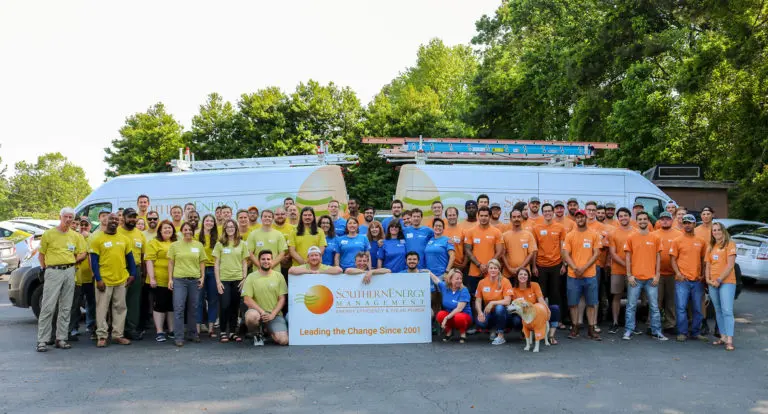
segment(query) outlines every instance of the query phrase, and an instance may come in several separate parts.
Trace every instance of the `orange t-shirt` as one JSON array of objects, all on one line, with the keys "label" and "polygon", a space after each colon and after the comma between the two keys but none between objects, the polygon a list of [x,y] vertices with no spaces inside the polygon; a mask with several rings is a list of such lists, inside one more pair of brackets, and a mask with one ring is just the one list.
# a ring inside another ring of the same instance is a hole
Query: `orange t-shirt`
[{"label": "orange t-shirt", "polygon": [[506,297],[511,297],[513,293],[512,285],[508,279],[501,277],[501,288],[498,287],[498,282],[491,282],[490,277],[486,276],[479,282],[474,297],[482,297],[484,305],[492,301],[502,300]]},{"label": "orange t-shirt", "polygon": [[[511,267],[519,267],[527,257],[537,250],[536,240],[532,233],[528,231],[522,230],[518,232],[508,231],[501,235],[504,246],[504,256],[508,265]],[[513,275],[507,274],[506,269],[505,268],[504,275],[506,277],[510,277]]]},{"label": "orange t-shirt", "polygon": [[[629,231],[619,227],[609,234],[609,241],[610,245],[620,257],[624,258],[624,248],[627,238],[636,231],[633,227]],[[614,261],[611,263],[611,273],[614,275],[626,275],[626,267]]]},{"label": "orange t-shirt", "polygon": [[[588,229],[584,231],[575,230],[567,234],[565,240],[563,248],[570,256],[577,267],[584,266],[594,254],[596,249],[600,249],[602,246],[600,242],[600,235]],[[596,260],[590,267],[585,270],[581,277],[586,278],[594,277],[596,274]],[[567,276],[576,278],[573,269],[569,267]]]},{"label": "orange t-shirt", "polygon": [[576,226],[575,222],[571,219],[569,217],[567,218],[561,218],[555,217],[554,216],[553,221],[563,226],[564,230],[567,232],[565,233],[571,232]]},{"label": "orange t-shirt", "polygon": [[630,219],[630,226],[634,228],[635,229],[639,229],[639,226],[636,220],[634,219]]},{"label": "orange t-shirt", "polygon": [[662,248],[661,255],[661,259],[660,274],[663,276],[674,276],[674,271],[671,265],[670,249],[672,244],[672,241],[678,237],[682,236],[682,232],[672,228],[668,230],[661,229],[654,232],[660,239]]},{"label": "orange t-shirt", "polygon": [[675,257],[681,274],[690,281],[700,280],[702,269],[702,259],[705,257],[707,248],[705,243],[700,239],[694,235],[684,234],[674,240],[670,249],[670,256]]},{"label": "orange t-shirt", "polygon": [[466,231],[467,230],[471,228],[476,226],[478,223],[477,221],[473,222],[469,222],[465,220],[457,222],[457,226],[459,227]]},{"label": "orange t-shirt", "polygon": [[711,223],[707,225],[702,224],[695,228],[694,231],[695,236],[702,240],[708,245],[709,245],[712,235],[711,236],[712,227]]},{"label": "orange t-shirt", "polygon": [[454,264],[458,266],[463,262],[464,258],[464,230],[457,225],[456,227],[450,227],[446,226],[444,230],[443,235],[449,237],[454,248],[455,249]]},{"label": "orange t-shirt", "polygon": [[511,223],[506,223],[500,222],[496,224],[492,224],[490,225],[498,229],[502,234],[510,230],[512,226]]},{"label": "orange t-shirt", "polygon": [[517,300],[515,299],[521,298],[525,299],[528,303],[534,304],[538,302],[538,298],[543,296],[540,286],[537,282],[528,282],[529,287],[525,289],[517,288],[513,288],[512,300]]},{"label": "orange t-shirt", "polygon": [[620,224],[617,219],[610,219],[606,218],[605,220],[604,218],[603,224],[606,224],[617,228],[621,225]]},{"label": "orange t-shirt", "polygon": [[597,264],[602,267],[606,266],[607,259],[609,255],[609,239],[608,241],[609,234],[613,229],[606,225],[596,220],[588,223],[587,227],[591,230],[597,232],[601,237],[601,243],[603,247],[601,250],[597,260]]},{"label": "orange t-shirt", "polygon": [[534,218],[531,218],[530,215],[528,220],[533,222],[534,226],[538,224],[540,224],[544,223],[545,220],[543,215],[541,214]]},{"label": "orange t-shirt", "polygon": [[[472,252],[475,258],[482,264],[486,264],[495,256],[495,246],[503,244],[501,234],[497,228],[490,226],[484,229],[478,225],[465,231],[465,236],[464,243],[472,245]],[[471,263],[469,273],[472,277],[482,277],[480,270],[474,263]]]},{"label": "orange t-shirt", "polygon": [[628,237],[623,250],[631,255],[631,273],[637,280],[647,280],[655,277],[656,271],[656,255],[662,251],[661,239],[654,233],[642,234],[639,232],[635,232]]},{"label": "orange t-shirt", "polygon": [[[358,214],[356,217],[360,225],[365,223],[365,219],[364,214],[360,213],[358,213]],[[347,211],[343,213],[342,216],[345,219],[349,219],[350,217],[350,213]]]},{"label": "orange t-shirt", "polygon": [[533,232],[533,230],[536,224],[534,221],[529,219],[530,220],[526,220],[521,223],[521,228],[526,231]]},{"label": "orange t-shirt", "polygon": [[562,263],[561,251],[566,234],[566,229],[560,224],[553,221],[551,224],[547,225],[546,223],[535,226],[533,233],[536,238],[538,252],[536,262],[537,266],[546,267],[550,267],[558,265]]},{"label": "orange t-shirt", "polygon": [[[736,246],[733,241],[729,241],[725,248],[721,248],[719,243],[714,246],[709,248],[705,260],[710,266],[710,271],[707,277],[707,281],[714,281],[719,278],[727,266],[727,258],[730,256],[736,256]],[[736,279],[735,270],[732,268],[728,275],[722,281],[723,284],[736,284]]]}]

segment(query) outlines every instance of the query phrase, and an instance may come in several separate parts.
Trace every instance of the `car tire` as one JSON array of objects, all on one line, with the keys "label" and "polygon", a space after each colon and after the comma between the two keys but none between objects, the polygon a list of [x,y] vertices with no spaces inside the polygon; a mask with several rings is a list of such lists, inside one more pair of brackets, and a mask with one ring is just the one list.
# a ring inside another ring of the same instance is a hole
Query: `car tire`
[{"label": "car tire", "polygon": [[30,305],[34,314],[36,318],[39,318],[41,307],[43,292],[43,284],[39,284],[35,289],[32,294],[30,298]]},{"label": "car tire", "polygon": [[757,279],[745,276],[742,276],[742,281],[744,286],[752,286],[756,284],[757,283]]}]

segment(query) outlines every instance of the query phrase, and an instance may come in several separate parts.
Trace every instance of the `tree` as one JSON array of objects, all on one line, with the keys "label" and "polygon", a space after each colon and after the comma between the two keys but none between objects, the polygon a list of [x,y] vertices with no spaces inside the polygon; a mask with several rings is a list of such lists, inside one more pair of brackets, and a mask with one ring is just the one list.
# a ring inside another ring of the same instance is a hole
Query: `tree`
[{"label": "tree", "polygon": [[124,125],[119,131],[121,137],[112,141],[113,148],[105,148],[106,155],[105,160],[110,167],[105,173],[107,177],[113,177],[118,175],[168,171],[167,163],[178,156],[179,148],[185,147],[182,125],[177,122],[172,115],[167,113],[162,103],[157,103],[143,113],[137,113],[127,118]]},{"label": "tree", "polygon": [[211,93],[208,97],[206,103],[200,106],[200,113],[193,117],[188,140],[191,149],[199,159],[215,159],[230,158],[239,152],[238,146],[242,144],[239,138],[240,134],[237,123],[236,111],[230,102],[225,102],[218,93]]},{"label": "tree", "polygon": [[7,170],[7,166],[2,165],[2,158],[0,158],[0,218],[4,218],[8,217],[11,213],[12,209],[9,198],[10,192],[10,185],[6,176]]},{"label": "tree", "polygon": [[16,173],[10,180],[10,191],[9,198],[13,215],[29,215],[50,218],[57,218],[60,209],[66,206],[74,207],[91,192],[91,188],[86,179],[82,168],[71,163],[61,153],[49,153],[38,157],[36,164],[24,161],[16,162],[15,167]]}]

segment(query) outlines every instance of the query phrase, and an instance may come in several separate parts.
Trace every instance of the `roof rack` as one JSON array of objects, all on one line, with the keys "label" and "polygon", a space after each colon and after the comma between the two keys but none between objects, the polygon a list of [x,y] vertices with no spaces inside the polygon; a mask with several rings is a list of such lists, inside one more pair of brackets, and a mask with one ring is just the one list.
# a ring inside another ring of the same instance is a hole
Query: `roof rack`
[{"label": "roof rack", "polygon": [[514,163],[534,163],[571,166],[585,159],[593,157],[598,149],[617,149],[619,144],[598,142],[576,142],[533,140],[512,140],[457,138],[425,138],[419,135],[419,138],[369,137],[362,138],[362,143],[391,145],[391,148],[380,149],[379,155],[391,162],[409,162],[415,160],[417,164],[425,164],[428,160],[448,162],[491,162]]},{"label": "roof rack", "polygon": [[172,168],[172,172],[191,171],[196,171],[272,167],[286,167],[353,164],[358,162],[358,155],[341,153],[335,154],[327,154],[328,143],[320,142],[315,155],[305,155],[270,157],[212,160],[195,160],[194,154],[190,153],[189,148],[179,150],[179,159],[172,160],[168,163]]}]

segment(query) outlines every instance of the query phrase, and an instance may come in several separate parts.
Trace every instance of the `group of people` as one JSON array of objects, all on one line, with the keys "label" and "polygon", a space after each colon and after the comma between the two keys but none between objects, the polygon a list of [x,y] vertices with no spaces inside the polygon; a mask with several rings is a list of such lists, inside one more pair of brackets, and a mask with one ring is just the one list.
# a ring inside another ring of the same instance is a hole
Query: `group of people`
[{"label": "group of people", "polygon": [[[317,217],[312,207],[299,208],[291,197],[284,200],[282,207],[260,211],[256,206],[234,212],[226,205],[201,218],[192,203],[170,208],[170,220],[160,220],[159,212],[151,210],[149,196],[140,195],[135,208],[99,212],[99,228],[92,234],[88,217],[75,218],[73,209],[63,208],[59,226],[44,233],[39,250],[45,281],[39,324],[37,351],[47,351],[47,344],[66,349],[77,339],[81,305],[86,309],[86,327],[99,348],[111,342],[124,345],[142,337],[151,314],[158,343],[171,339],[180,347],[187,341],[199,342],[203,333],[222,342],[242,342],[245,335],[252,333],[255,345],[263,345],[267,333],[276,344],[287,345],[287,276],[317,273],[363,275],[363,284],[378,274],[428,271],[431,275],[432,307],[436,330],[442,330],[445,342],[457,335],[460,343],[477,330],[488,331],[492,345],[504,344],[506,332],[523,328],[521,318],[506,309],[515,298],[549,307],[549,342],[556,344],[556,330],[570,328],[568,339],[577,339],[584,325],[588,339],[601,340],[597,307],[612,313],[611,334],[619,333],[619,312],[625,289],[627,296],[623,340],[638,334],[636,312],[642,294],[649,308],[649,334],[657,340],[666,341],[665,332],[676,334],[676,340],[708,339],[702,330],[704,293],[708,288],[720,333],[713,344],[733,351],[735,276],[735,247],[723,225],[713,222],[714,212],[709,206],[701,210],[702,225],[682,207],[670,201],[654,225],[640,202],[631,209],[589,201],[581,208],[577,199],[542,204],[537,197],[513,205],[507,222],[503,222],[501,206],[484,195],[464,203],[465,220],[459,220],[459,209],[434,201],[428,214],[417,208],[405,211],[400,200],[391,202],[391,216],[379,222],[372,207],[362,209],[357,199],[350,199],[346,210],[336,199],[327,204],[327,214]],[[59,310],[55,338],[50,331],[56,305]]]}]

